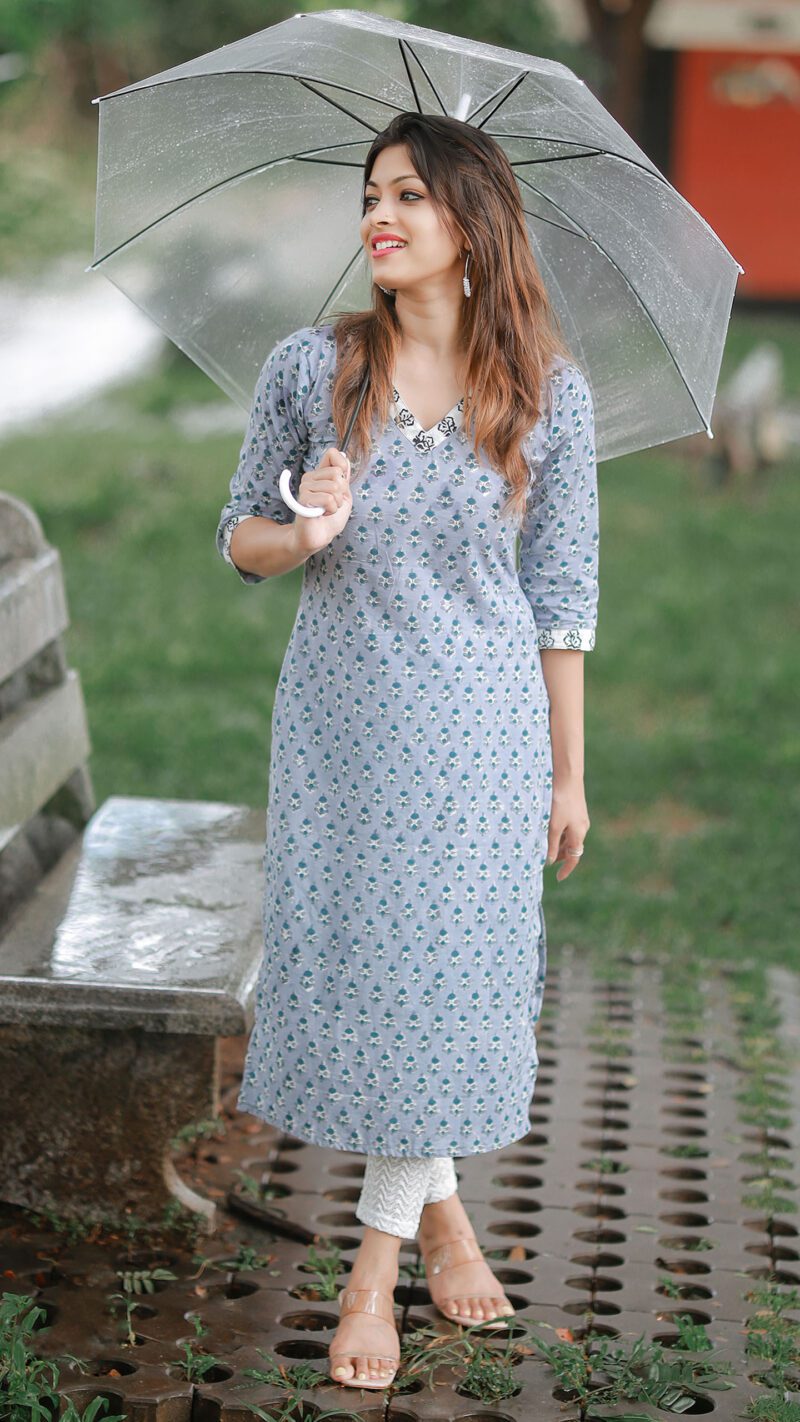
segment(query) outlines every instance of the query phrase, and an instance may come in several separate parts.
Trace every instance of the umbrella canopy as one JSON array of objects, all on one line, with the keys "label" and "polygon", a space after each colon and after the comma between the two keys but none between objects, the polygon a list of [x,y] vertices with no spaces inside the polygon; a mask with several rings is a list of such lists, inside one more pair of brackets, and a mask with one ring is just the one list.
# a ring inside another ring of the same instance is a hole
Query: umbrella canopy
[{"label": "umbrella canopy", "polygon": [[291,330],[371,306],[372,270],[359,234],[364,160],[371,143],[397,112],[408,111],[456,116],[493,136],[506,152],[518,182],[533,251],[568,343],[590,382],[595,403],[597,458],[605,459],[706,429],[709,424],[739,265],[712,230],[570,69],[563,64],[355,10],[303,14],[94,100],[100,105],[95,249],[90,268],[102,272],[246,411],[266,353]]}]

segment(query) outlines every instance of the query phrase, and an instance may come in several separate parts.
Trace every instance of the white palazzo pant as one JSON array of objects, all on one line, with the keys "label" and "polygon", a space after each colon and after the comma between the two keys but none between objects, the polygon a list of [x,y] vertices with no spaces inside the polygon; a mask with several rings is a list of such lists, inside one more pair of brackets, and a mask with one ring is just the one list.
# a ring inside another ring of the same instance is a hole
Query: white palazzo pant
[{"label": "white palazzo pant", "polygon": [[446,1199],[457,1190],[457,1180],[453,1159],[449,1157],[398,1157],[367,1155],[362,1191],[356,1207],[356,1216],[363,1223],[388,1233],[413,1239],[417,1232],[423,1208],[426,1204]]}]

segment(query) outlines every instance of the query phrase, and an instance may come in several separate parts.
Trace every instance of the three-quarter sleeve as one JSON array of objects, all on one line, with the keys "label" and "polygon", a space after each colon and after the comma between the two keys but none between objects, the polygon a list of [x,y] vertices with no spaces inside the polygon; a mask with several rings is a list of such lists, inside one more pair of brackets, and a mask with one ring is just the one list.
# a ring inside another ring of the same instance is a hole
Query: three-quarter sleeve
[{"label": "three-quarter sleeve", "polygon": [[591,651],[595,645],[599,588],[599,519],[593,403],[588,381],[578,367],[567,362],[551,375],[552,399],[550,422],[543,448],[543,459],[533,462],[531,487],[520,541],[518,578],[535,617],[538,647]]},{"label": "three-quarter sleeve", "polygon": [[310,382],[306,332],[302,329],[276,344],[266,359],[257,379],[249,418],[236,469],[230,482],[230,497],[221,510],[216,533],[216,544],[219,554],[234,568],[244,583],[264,582],[263,576],[241,570],[230,556],[230,542],[236,524],[248,517],[268,517],[283,525],[293,521],[296,515],[283,500],[279,490],[279,478],[284,466],[291,471],[291,491],[297,496],[308,440],[305,411]]}]

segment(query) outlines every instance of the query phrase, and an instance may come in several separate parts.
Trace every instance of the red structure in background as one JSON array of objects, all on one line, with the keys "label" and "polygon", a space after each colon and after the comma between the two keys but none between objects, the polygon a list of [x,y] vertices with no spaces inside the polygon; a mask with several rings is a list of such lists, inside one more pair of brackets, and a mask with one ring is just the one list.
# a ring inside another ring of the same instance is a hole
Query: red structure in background
[{"label": "red structure in background", "polygon": [[681,194],[703,215],[744,268],[736,289],[739,294],[767,299],[797,299],[800,295],[800,54],[791,52],[693,49],[687,48],[675,55],[669,178]]}]

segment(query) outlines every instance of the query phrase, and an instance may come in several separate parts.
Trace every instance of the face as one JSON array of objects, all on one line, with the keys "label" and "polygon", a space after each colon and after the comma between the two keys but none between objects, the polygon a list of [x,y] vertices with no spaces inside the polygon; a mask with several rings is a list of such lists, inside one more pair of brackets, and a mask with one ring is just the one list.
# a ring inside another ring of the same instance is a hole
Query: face
[{"label": "face", "polygon": [[[402,290],[444,276],[460,286],[464,259],[459,255],[459,248],[443,225],[438,211],[423,180],[416,174],[407,146],[399,144],[383,149],[377,156],[365,188],[363,217],[360,226],[360,235],[368,254],[373,280],[388,288]],[[394,235],[406,245],[375,252],[374,239],[385,235]]]}]

